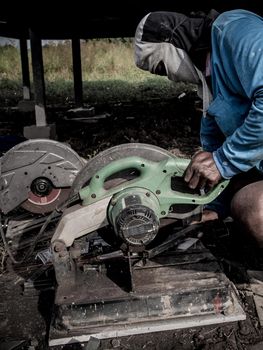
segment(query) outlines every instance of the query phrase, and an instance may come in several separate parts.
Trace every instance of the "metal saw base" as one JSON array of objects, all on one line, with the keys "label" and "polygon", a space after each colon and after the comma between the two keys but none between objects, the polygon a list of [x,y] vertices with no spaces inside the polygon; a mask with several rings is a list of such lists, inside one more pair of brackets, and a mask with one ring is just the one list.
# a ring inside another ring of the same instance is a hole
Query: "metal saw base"
[{"label": "metal saw base", "polygon": [[145,265],[137,264],[132,269],[134,292],[125,292],[125,284],[119,285],[120,281],[125,281],[125,269],[118,260],[100,271],[92,268],[85,273],[81,274],[75,285],[60,286],[57,291],[55,300],[56,308],[49,338],[49,347],[75,343],[87,343],[91,337],[102,339],[162,331],[238,321],[246,318],[233,285],[221,270],[215,258],[199,241],[195,247],[183,252],[179,250],[169,251],[149,261]]}]

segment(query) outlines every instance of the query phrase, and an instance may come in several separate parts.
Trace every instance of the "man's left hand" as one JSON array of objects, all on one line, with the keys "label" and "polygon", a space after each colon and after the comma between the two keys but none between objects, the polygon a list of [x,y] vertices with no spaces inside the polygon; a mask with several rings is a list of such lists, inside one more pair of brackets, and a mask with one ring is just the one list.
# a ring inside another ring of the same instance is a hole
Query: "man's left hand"
[{"label": "man's left hand", "polygon": [[188,183],[189,187],[193,189],[197,188],[214,187],[222,178],[222,177],[215,163],[211,152],[199,151],[193,157],[188,167],[187,168],[184,176],[184,180]]}]

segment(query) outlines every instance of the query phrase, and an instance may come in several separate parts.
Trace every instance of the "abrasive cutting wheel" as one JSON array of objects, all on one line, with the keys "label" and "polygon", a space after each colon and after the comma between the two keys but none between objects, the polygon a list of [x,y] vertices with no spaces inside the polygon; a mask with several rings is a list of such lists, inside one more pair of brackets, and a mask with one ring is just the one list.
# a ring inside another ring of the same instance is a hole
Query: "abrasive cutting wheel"
[{"label": "abrasive cutting wheel", "polygon": [[53,211],[59,204],[64,202],[69,196],[71,186],[80,170],[82,169],[86,161],[67,145],[56,141],[45,139],[36,139],[23,142],[10,149],[1,159],[0,196],[0,210],[5,214],[20,206],[32,213],[44,214]]},{"label": "abrasive cutting wheel", "polygon": [[32,213],[44,214],[50,212],[54,210],[58,204],[63,203],[69,197],[70,188],[55,188],[52,182],[49,179],[42,177],[34,179],[30,187],[30,191],[28,192],[28,196],[27,200],[22,203],[21,207]]}]

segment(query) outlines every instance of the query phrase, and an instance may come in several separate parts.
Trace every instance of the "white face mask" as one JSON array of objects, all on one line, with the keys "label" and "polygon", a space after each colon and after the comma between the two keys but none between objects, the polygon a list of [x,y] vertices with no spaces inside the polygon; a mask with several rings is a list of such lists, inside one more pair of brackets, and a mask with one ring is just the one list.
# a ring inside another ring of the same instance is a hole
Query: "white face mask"
[{"label": "white face mask", "polygon": [[180,81],[197,84],[201,81],[197,73],[197,68],[193,64],[188,55],[184,50],[177,48],[173,45],[169,43],[152,43],[140,42],[141,50],[140,54],[136,60],[136,65],[141,68],[149,71],[156,74],[156,68],[161,61],[165,67],[168,79],[176,82]]}]

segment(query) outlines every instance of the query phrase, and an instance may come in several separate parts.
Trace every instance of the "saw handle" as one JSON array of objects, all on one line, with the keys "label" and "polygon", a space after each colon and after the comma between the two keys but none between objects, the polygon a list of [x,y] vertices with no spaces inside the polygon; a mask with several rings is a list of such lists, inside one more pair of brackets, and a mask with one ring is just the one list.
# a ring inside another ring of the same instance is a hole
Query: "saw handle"
[{"label": "saw handle", "polygon": [[149,166],[153,166],[157,164],[163,164],[164,171],[165,173],[167,168],[167,172],[174,172],[176,175],[181,176],[183,175],[187,167],[190,163],[190,159],[180,158],[176,158],[176,164],[174,159],[166,159],[157,163],[158,162],[154,162],[135,156],[124,158],[113,162],[104,167],[98,172],[94,175],[90,182],[90,186],[95,189],[102,189],[106,180],[112,175],[122,171],[130,169],[134,169],[138,170],[140,174],[137,179],[144,176],[144,175],[149,173]]},{"label": "saw handle", "polygon": [[[150,172],[152,172],[154,178],[154,173],[157,166],[158,169],[163,168],[163,173],[173,173],[178,176],[183,176],[185,170],[190,163],[190,159],[180,158],[167,158],[158,162],[148,160],[135,156],[131,156],[113,162],[109,164],[104,167],[93,176],[88,186],[82,190],[80,190],[80,197],[82,198],[87,196],[87,190],[90,189],[90,194],[94,199],[96,192],[100,197],[106,194],[112,192],[105,189],[104,186],[105,181],[111,176],[117,173],[125,170],[132,169],[138,170],[139,174],[134,181],[142,180],[150,175]],[[118,185],[113,189],[122,189],[123,185]]]},{"label": "saw handle", "polygon": [[148,167],[145,166],[149,164],[149,161],[138,157],[127,157],[113,162],[109,164],[103,168],[93,176],[90,182],[89,187],[93,189],[93,191],[100,192],[100,193],[104,190],[105,192],[108,191],[104,189],[104,184],[107,179],[111,176],[117,173],[125,170],[132,169],[138,170],[140,174],[139,175],[136,179],[143,177],[143,175],[147,174],[149,170]]},{"label": "saw handle", "polygon": [[[179,158],[173,157],[169,157],[158,162],[144,159],[136,156],[132,156],[118,160],[108,164],[97,172],[92,178],[89,185],[80,190],[80,197],[83,201],[83,205],[87,205],[97,201],[107,196],[111,196],[120,191],[126,188],[135,186],[148,189],[157,195],[160,202],[164,203],[164,205],[169,205],[178,203],[191,204],[205,204],[216,198],[228,184],[227,180],[221,182],[208,192],[203,194],[198,193],[194,194],[171,190],[171,177],[176,176],[183,177],[185,170],[190,163],[190,159]],[[129,181],[126,181],[109,189],[105,189],[104,184],[107,179],[117,173],[129,169],[135,169],[139,171],[139,175],[135,178]]]}]

